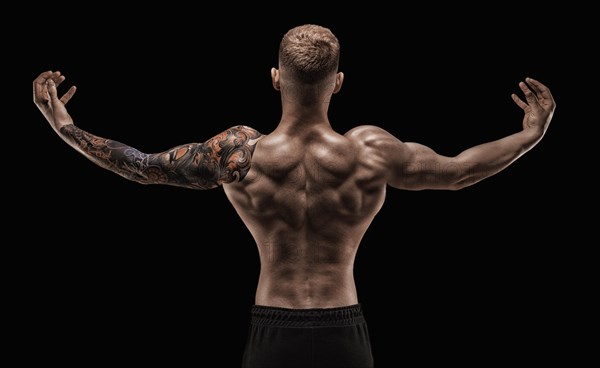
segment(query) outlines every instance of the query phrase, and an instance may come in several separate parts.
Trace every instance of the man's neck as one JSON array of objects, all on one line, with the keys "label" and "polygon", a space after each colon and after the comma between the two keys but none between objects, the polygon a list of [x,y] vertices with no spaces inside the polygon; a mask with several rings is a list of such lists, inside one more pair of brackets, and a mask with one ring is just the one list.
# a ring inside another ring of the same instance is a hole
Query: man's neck
[{"label": "man's neck", "polygon": [[328,111],[329,103],[322,103],[303,105],[291,102],[282,101],[282,117],[279,126],[282,128],[290,129],[291,128],[295,129],[300,128],[304,129],[312,127],[326,125],[330,128],[330,124],[328,118]]}]

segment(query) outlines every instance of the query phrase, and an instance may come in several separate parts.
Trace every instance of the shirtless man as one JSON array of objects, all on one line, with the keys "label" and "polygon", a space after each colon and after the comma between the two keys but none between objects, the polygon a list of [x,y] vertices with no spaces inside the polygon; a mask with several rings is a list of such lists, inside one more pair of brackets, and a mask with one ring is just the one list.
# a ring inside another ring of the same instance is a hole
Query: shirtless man
[{"label": "shirtless man", "polygon": [[282,115],[279,125],[266,136],[247,126],[232,127],[203,143],[188,143],[160,153],[148,154],[114,140],[98,137],[75,126],[65,107],[76,91],[72,86],[59,100],[56,87],[66,79],[59,72],[45,71],[34,82],[34,102],[59,136],[80,153],[101,167],[143,184],[164,184],[196,189],[209,189],[221,186],[255,240],[260,254],[261,268],[251,326],[243,359],[243,367],[373,367],[373,362],[367,327],[358,301],[353,275],[354,259],[362,237],[384,202],[387,187],[411,190],[434,189],[457,190],[476,183],[506,168],[541,140],[553,116],[555,103],[548,88],[531,77],[518,84],[525,96],[525,102],[513,94],[512,99],[524,111],[523,130],[501,139],[469,148],[455,157],[446,157],[421,144],[403,142],[377,126],[359,126],[342,135],[333,130],[328,119],[328,108],[332,95],[340,91],[345,76],[338,71],[339,41],[328,29],[314,25],[304,25],[292,29],[283,36],[279,52],[279,67],[271,70],[273,87],[281,93]]}]

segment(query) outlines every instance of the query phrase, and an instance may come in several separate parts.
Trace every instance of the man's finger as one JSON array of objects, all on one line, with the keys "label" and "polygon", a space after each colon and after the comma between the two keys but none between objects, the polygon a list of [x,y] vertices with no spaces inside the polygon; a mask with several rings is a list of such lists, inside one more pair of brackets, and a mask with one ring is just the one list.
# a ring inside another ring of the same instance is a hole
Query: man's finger
[{"label": "man's finger", "polygon": [[526,110],[528,107],[529,106],[516,95],[517,94],[512,94],[511,96],[513,100],[521,109]]},{"label": "man's finger", "polygon": [[54,78],[54,82],[55,82],[57,88],[66,78],[66,77],[62,75],[58,76],[60,77]]},{"label": "man's finger", "polygon": [[70,100],[72,98],[76,91],[76,87],[74,86],[73,86],[61,97],[60,101],[64,104],[66,105]]},{"label": "man's finger", "polygon": [[532,88],[541,98],[553,100],[553,98],[550,91],[548,87],[536,80],[532,78],[526,78],[527,83],[532,86]]},{"label": "man's finger", "polygon": [[34,83],[44,84],[48,77],[54,73],[51,71],[47,71],[42,73],[34,80]]},{"label": "man's finger", "polygon": [[521,90],[522,90],[525,95],[525,98],[528,104],[531,105],[537,104],[537,99],[535,95],[529,88],[526,83],[520,81],[519,86]]},{"label": "man's finger", "polygon": [[48,89],[48,92],[50,96],[50,98],[53,103],[58,100],[57,93],[56,85],[54,81],[52,79],[48,79],[47,85]]}]

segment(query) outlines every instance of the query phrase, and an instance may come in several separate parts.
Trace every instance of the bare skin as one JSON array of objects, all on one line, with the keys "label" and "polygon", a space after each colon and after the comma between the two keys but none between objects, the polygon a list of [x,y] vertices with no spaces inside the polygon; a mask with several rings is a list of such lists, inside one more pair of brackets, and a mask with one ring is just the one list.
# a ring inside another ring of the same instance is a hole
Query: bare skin
[{"label": "bare skin", "polygon": [[374,126],[359,126],[342,135],[333,130],[327,116],[330,98],[341,89],[343,73],[333,74],[328,84],[308,99],[299,99],[284,71],[273,68],[272,73],[273,85],[282,95],[282,118],[275,130],[266,136],[246,126],[233,127],[203,143],[188,143],[157,154],[146,154],[121,143],[93,135],[76,127],[65,107],[75,92],[74,86],[59,99],[56,88],[65,78],[58,72],[43,72],[34,82],[34,102],[59,136],[91,161],[126,178],[145,184],[166,184],[195,189],[208,189],[222,185],[227,196],[255,239],[260,254],[261,268],[255,302],[259,305],[293,308],[330,308],[358,304],[353,274],[354,259],[362,237],[384,202],[387,187],[410,190],[436,189],[457,190],[476,183],[503,170],[533,147],[543,138],[555,111],[555,103],[548,88],[530,77],[518,85],[525,96],[525,102],[513,94],[512,98],[524,112],[521,131],[497,140],[472,147],[453,157],[442,156],[422,144],[403,142],[382,129]]}]

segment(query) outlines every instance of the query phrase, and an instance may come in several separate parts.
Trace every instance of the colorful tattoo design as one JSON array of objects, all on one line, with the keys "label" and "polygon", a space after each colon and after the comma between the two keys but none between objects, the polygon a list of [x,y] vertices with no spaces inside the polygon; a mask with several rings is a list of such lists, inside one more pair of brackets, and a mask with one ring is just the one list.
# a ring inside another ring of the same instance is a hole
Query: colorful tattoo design
[{"label": "colorful tattoo design", "polygon": [[229,129],[203,143],[196,143],[179,146],[159,154],[146,154],[136,149],[119,142],[95,136],[71,124],[61,128],[61,133],[69,140],[76,145],[83,154],[95,163],[128,179],[144,184],[166,184],[197,189],[206,189],[213,188],[224,183],[229,183],[243,179],[250,169],[251,158],[254,151],[256,142],[261,139],[261,134],[254,129],[244,126],[236,126]]}]

